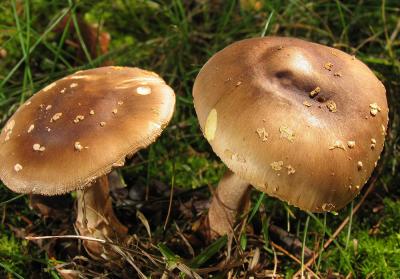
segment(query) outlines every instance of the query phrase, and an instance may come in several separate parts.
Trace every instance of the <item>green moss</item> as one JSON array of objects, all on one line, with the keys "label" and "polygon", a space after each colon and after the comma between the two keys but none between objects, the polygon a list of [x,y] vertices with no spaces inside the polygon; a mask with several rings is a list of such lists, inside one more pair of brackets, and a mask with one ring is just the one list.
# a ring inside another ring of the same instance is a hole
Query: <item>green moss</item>
[{"label": "green moss", "polygon": [[[345,254],[358,278],[396,278],[400,273],[400,226],[398,221],[398,217],[400,213],[400,201],[394,201],[386,198],[384,201],[384,208],[382,213],[376,215],[380,216],[372,216],[371,221],[375,219],[378,221],[367,224],[355,223],[355,227],[353,228],[351,238],[352,240]],[[325,269],[332,269],[347,274],[350,270],[343,258],[343,254],[337,249],[331,249],[323,257],[323,264]],[[342,244],[345,242],[346,233],[341,233],[339,240]]]},{"label": "green moss", "polygon": [[0,240],[0,262],[3,266],[1,271],[0,269],[0,274],[6,275],[12,271],[18,274],[24,274],[24,261],[20,257],[23,253],[23,247],[26,247],[26,242],[22,241],[16,240],[13,235],[7,236],[3,230]]}]

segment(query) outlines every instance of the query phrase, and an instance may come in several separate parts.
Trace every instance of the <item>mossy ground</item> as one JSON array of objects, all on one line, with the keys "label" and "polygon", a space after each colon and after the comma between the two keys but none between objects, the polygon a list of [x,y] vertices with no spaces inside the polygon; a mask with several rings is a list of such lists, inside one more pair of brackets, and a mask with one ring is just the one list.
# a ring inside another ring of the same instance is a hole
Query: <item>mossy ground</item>
[{"label": "mossy ground", "polygon": [[[12,0],[0,2],[0,47],[7,51],[6,57],[0,58],[0,120],[2,125],[23,101],[50,82],[74,71],[102,65],[107,60],[116,65],[136,66],[157,72],[173,87],[177,95],[176,113],[171,123],[158,141],[149,148],[138,153],[120,172],[129,187],[150,188],[149,200],[144,202],[140,210],[149,222],[152,238],[147,237],[146,228],[137,216],[137,207],[120,199],[115,202],[118,215],[138,241],[131,252],[126,252],[125,259],[131,257],[144,274],[153,278],[160,277],[166,267],[171,269],[169,276],[182,276],[191,269],[204,277],[211,274],[218,278],[260,276],[269,270],[288,278],[300,268],[300,264],[272,246],[268,231],[268,224],[273,223],[292,232],[302,241],[307,218],[310,218],[305,243],[312,250],[319,251],[319,247],[350,213],[350,205],[336,215],[328,214],[324,225],[324,215],[310,215],[269,197],[263,198],[245,233],[232,241],[230,262],[221,264],[227,255],[226,239],[221,239],[208,248],[191,229],[209,194],[208,187],[215,186],[224,171],[224,167],[203,138],[194,112],[191,90],[196,74],[211,55],[230,43],[241,39],[261,36],[267,21],[266,35],[294,36],[333,46],[356,56],[371,67],[387,88],[391,118],[386,148],[373,177],[377,177],[374,189],[351,220],[351,231],[347,225],[336,239],[310,268],[322,278],[400,278],[400,195],[398,166],[399,150],[399,138],[400,24],[400,6],[397,0],[337,1],[239,1],[261,3],[246,8],[237,1],[143,1],[138,0],[94,1],[89,0],[77,1]],[[54,267],[65,262],[65,268],[78,270],[82,276],[137,277],[138,271],[129,262],[122,268],[105,266],[88,260],[76,240],[30,243],[22,238],[27,234],[45,235],[73,233],[73,216],[59,220],[43,220],[28,208],[28,198],[24,196],[7,203],[1,203],[0,246],[0,277],[19,278],[60,278]],[[89,22],[98,24],[111,35],[110,52],[98,57],[76,54],[81,41],[74,45],[72,35],[56,28],[62,17],[69,12],[81,15]],[[163,225],[167,214],[171,184],[179,191],[174,193],[174,209],[165,230]],[[249,270],[249,265],[257,247],[262,251],[256,269]],[[16,195],[1,185],[0,190],[1,201],[7,201]],[[177,234],[179,230],[192,247],[193,252]],[[189,213],[182,209],[182,203],[190,207]],[[255,191],[253,207],[260,197]],[[71,209],[74,199],[68,196]],[[76,253],[85,257],[75,259]]]}]

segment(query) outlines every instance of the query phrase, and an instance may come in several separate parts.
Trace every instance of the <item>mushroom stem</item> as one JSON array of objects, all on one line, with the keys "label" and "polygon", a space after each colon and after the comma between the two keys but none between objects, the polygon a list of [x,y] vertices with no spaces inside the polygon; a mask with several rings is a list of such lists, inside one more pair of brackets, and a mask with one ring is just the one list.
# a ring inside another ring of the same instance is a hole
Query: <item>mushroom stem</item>
[{"label": "mushroom stem", "polygon": [[250,187],[249,183],[241,179],[240,177],[229,170],[227,170],[219,183],[209,209],[208,216],[209,225],[211,233],[211,236],[229,234],[233,232],[232,230],[237,214],[244,210],[248,204],[250,199]]},{"label": "mushroom stem", "polygon": [[[80,235],[93,237],[110,241],[117,243],[123,243],[127,233],[127,228],[118,221],[112,208],[111,198],[109,194],[109,184],[107,176],[102,176],[92,185],[86,189],[77,191],[77,215],[76,226]],[[112,252],[108,246],[104,246],[102,243],[90,241],[84,241],[83,244],[87,252],[94,258],[100,259],[105,257],[112,258],[116,256],[115,252]]]}]

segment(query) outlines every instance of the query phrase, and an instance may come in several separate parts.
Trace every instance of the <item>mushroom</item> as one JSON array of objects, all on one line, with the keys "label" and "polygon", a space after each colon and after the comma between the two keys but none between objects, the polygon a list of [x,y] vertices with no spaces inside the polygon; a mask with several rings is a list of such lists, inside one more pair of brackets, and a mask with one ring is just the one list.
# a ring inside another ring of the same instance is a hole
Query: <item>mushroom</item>
[{"label": "mushroom", "polygon": [[[225,234],[231,232],[235,214],[247,199],[250,184],[258,190],[278,198],[304,210],[315,212],[336,211],[343,207],[357,195],[371,174],[383,148],[388,121],[388,109],[384,86],[365,64],[340,50],[294,38],[267,37],[238,41],[212,56],[199,72],[193,87],[194,105],[202,131],[214,151],[230,170],[220,181],[208,215],[210,228],[214,233]],[[371,139],[377,143],[371,149]]]},{"label": "mushroom", "polygon": [[[0,136],[0,177],[6,186],[15,192],[45,195],[58,195],[77,190],[77,216],[76,225],[81,235],[122,242],[126,239],[127,228],[119,222],[113,212],[109,190],[107,175],[113,168],[123,166],[126,158],[155,141],[172,117],[175,103],[175,96],[173,91],[157,74],[137,68],[121,67],[102,67],[78,72],[53,83],[41,90],[20,107],[7,123]],[[89,254],[95,258],[108,257],[113,253],[97,242],[84,241],[84,245]]]}]

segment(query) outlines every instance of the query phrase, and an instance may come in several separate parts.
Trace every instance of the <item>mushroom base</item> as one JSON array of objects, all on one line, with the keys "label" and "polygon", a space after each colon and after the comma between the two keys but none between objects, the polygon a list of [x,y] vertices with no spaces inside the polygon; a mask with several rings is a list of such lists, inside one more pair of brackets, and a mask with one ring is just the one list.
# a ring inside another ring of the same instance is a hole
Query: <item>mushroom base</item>
[{"label": "mushroom base", "polygon": [[[75,223],[80,235],[102,239],[119,244],[125,242],[128,229],[123,225],[119,221],[116,217],[112,208],[111,198],[109,194],[109,184],[107,176],[99,177],[96,182],[86,189],[77,191],[77,219]],[[119,256],[113,251],[111,246],[97,242],[84,240],[83,245],[88,253],[92,258],[105,260]]]},{"label": "mushroom base", "polygon": [[219,235],[229,234],[233,232],[233,228],[237,215],[249,204],[250,196],[250,187],[249,183],[243,180],[238,176],[229,170],[228,169],[220,181],[216,190],[209,209],[208,216],[208,224],[210,233],[209,237],[213,238]]}]

